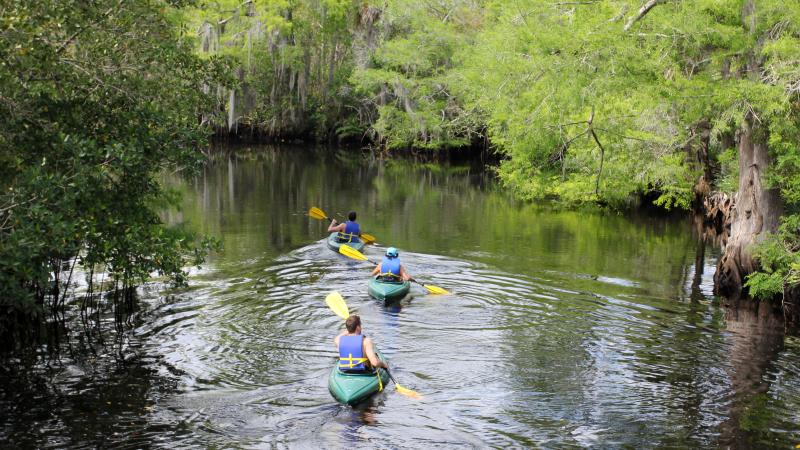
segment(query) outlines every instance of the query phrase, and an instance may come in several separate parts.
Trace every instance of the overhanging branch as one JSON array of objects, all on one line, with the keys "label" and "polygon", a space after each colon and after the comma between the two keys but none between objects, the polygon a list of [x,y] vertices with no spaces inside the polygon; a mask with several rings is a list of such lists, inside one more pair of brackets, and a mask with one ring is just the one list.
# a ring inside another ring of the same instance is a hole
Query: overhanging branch
[{"label": "overhanging branch", "polygon": [[666,0],[649,0],[640,8],[637,14],[629,19],[626,23],[624,27],[624,31],[628,31],[632,26],[636,22],[641,19],[653,8],[657,5],[666,2]]}]

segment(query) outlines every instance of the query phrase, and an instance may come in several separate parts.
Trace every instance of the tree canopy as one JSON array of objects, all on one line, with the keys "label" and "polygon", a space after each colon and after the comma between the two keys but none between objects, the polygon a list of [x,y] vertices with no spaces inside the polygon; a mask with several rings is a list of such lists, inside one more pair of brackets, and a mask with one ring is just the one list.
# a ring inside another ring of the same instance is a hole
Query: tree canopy
[{"label": "tree canopy", "polygon": [[203,255],[202,246],[185,229],[165,227],[157,213],[173,198],[161,185],[159,175],[163,170],[191,172],[199,167],[208,133],[197,118],[210,107],[200,86],[225,81],[229,69],[213,61],[206,62],[194,55],[192,44],[182,36],[173,3],[158,1],[128,2],[119,0],[35,2],[3,1],[0,34],[0,180],[0,302],[4,310],[0,331],[5,331],[28,318],[40,317],[47,308],[62,304],[75,264],[85,266],[91,293],[94,272],[102,272],[119,288],[130,287],[157,271],[179,282],[184,279],[185,253],[195,251],[196,263]]}]

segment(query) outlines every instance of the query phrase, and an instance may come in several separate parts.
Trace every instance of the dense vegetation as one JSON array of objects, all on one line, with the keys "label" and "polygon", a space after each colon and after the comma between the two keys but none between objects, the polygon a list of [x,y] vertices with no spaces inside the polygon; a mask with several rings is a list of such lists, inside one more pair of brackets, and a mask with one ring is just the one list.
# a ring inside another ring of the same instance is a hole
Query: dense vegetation
[{"label": "dense vegetation", "polygon": [[103,280],[116,290],[115,305],[130,295],[130,287],[156,272],[180,282],[184,278],[185,254],[193,253],[195,263],[203,257],[203,242],[198,243],[188,231],[163,226],[158,214],[171,198],[158,181],[161,170],[192,171],[202,162],[202,149],[209,136],[197,119],[212,104],[205,101],[200,86],[220,83],[230,69],[195,57],[191,44],[179,36],[175,12],[168,3],[157,1],[128,2],[115,0],[34,2],[5,0],[0,3],[0,153],[0,329],[0,334],[25,332],[45,314],[63,304],[77,264],[87,273],[87,300],[92,300],[93,286]]},{"label": "dense vegetation", "polygon": [[[358,136],[386,150],[467,146],[484,138],[505,157],[497,173],[507,186],[526,199],[554,198],[565,204],[597,203],[623,209],[649,200],[664,208],[689,208],[712,190],[739,194],[741,214],[730,217],[731,239],[718,276],[723,292],[737,291],[746,275],[761,267],[764,271],[750,279],[752,292],[765,297],[781,294],[784,285],[797,282],[798,217],[793,216],[798,199],[798,99],[800,84],[800,2],[776,0],[636,0],[557,2],[546,0],[523,0],[511,3],[474,0],[356,2],[329,0],[290,1],[272,0],[238,2],[234,0],[201,5],[189,16],[201,33],[203,50],[208,50],[207,30],[216,29],[217,53],[244,53],[238,95],[248,99],[249,107],[230,111],[234,90],[228,101],[228,129],[241,122],[277,137],[309,131],[323,139]],[[752,245],[771,233],[777,233],[757,250],[760,266],[750,257]],[[257,47],[265,54],[254,59]]]}]

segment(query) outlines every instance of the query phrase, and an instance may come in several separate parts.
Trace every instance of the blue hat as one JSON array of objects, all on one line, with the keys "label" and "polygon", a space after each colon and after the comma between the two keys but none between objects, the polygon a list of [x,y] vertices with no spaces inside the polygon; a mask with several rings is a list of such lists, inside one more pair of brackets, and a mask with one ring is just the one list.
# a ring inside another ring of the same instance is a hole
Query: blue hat
[{"label": "blue hat", "polygon": [[386,251],[385,255],[391,258],[398,257],[399,254],[397,249],[394,247],[388,247]]}]

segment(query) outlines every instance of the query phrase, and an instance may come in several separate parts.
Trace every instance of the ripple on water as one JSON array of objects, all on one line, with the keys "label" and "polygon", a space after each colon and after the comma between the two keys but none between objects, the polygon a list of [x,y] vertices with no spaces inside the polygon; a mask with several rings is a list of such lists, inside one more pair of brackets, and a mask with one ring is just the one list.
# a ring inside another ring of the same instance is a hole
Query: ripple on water
[{"label": "ripple on water", "polygon": [[[748,327],[727,334],[719,332],[720,318],[713,305],[677,303],[654,296],[643,286],[620,278],[547,271],[512,274],[485,264],[421,253],[403,252],[409,270],[418,280],[450,289],[452,295],[434,296],[415,284],[406,300],[388,305],[370,298],[365,287],[371,264],[349,260],[326,249],[323,240],[274,258],[254,258],[197,275],[187,289],[176,291],[165,300],[148,300],[150,318],[134,331],[161,377],[177,382],[177,393],[161,399],[147,415],[147,425],[133,442],[165,442],[161,436],[177,427],[185,432],[172,435],[171,446],[293,447],[299,445],[325,448],[342,446],[397,447],[615,446],[652,442],[652,436],[673,434],[675,426],[703,446],[712,442],[736,399],[735,386],[724,383],[744,361],[729,357]],[[333,289],[342,293],[351,311],[362,315],[364,333],[372,337],[389,360],[396,379],[424,396],[418,401],[397,394],[392,386],[356,409],[335,404],[327,391],[327,376],[335,360],[332,338],[343,329],[343,323],[324,303],[325,295]],[[791,358],[782,358],[769,374],[774,392],[800,392],[800,369]],[[83,368],[76,366],[61,373],[65,380],[81,380]],[[798,414],[787,412],[776,418],[778,426],[790,427]]]}]

